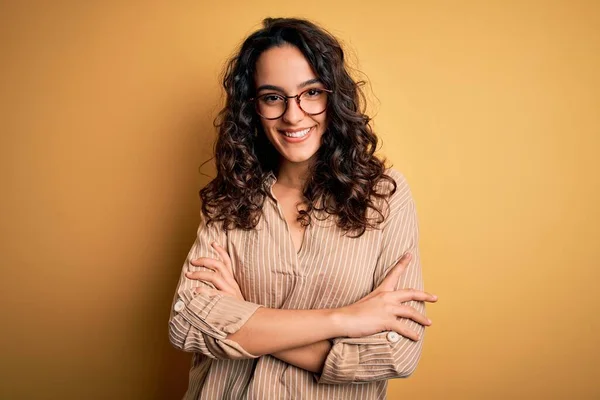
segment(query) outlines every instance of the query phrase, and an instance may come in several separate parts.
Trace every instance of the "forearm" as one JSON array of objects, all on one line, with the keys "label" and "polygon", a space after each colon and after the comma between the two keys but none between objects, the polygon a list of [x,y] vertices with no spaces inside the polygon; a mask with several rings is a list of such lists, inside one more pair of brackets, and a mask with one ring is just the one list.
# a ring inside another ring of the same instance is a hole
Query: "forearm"
[{"label": "forearm", "polygon": [[341,336],[345,334],[338,315],[332,310],[283,310],[260,307],[237,332],[228,335],[227,339],[237,342],[241,346],[248,352],[257,356],[289,350],[313,344],[328,339]]},{"label": "forearm", "polygon": [[280,351],[272,354],[271,355],[287,363],[308,371],[316,373],[321,373],[324,364],[331,347],[331,342],[328,340],[324,340],[304,346],[292,349]]}]

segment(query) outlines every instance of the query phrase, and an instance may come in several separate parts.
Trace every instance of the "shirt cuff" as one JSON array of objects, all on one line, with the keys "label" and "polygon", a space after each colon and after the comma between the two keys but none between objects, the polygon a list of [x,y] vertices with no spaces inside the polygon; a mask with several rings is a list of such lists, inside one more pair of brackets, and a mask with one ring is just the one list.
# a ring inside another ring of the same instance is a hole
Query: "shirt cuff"
[{"label": "shirt cuff", "polygon": [[361,338],[334,338],[332,347],[325,361],[321,375],[314,375],[319,384],[342,384],[373,381],[373,375],[378,375],[382,369],[388,369],[394,365],[394,361],[392,346],[388,337],[389,333],[385,332]]},{"label": "shirt cuff", "polygon": [[238,331],[248,320],[260,306],[260,305],[221,294],[196,294],[193,288],[180,293],[178,301],[174,304],[174,311],[187,321],[195,328],[216,339],[225,340],[228,334],[232,334]]}]

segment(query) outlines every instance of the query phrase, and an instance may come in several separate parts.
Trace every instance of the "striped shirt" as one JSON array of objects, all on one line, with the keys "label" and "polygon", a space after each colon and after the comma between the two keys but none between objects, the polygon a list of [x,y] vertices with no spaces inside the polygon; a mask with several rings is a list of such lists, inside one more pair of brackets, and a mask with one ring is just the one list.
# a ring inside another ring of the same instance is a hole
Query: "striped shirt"
[{"label": "striped shirt", "polygon": [[[393,168],[385,171],[397,182],[397,190],[389,199],[389,209],[383,201],[378,203],[387,219],[376,229],[369,229],[360,237],[352,238],[337,227],[332,217],[320,222],[315,217],[306,229],[300,251],[296,252],[285,218],[276,199],[266,198],[263,205],[263,213],[256,228],[249,231],[238,229],[224,231],[219,223],[199,226],[196,239],[184,264],[171,310],[169,325],[170,342],[177,348],[194,353],[189,378],[189,387],[183,399],[386,399],[387,379],[409,376],[415,369],[421,355],[424,327],[404,318],[404,323],[419,334],[420,340],[415,342],[394,332],[384,332],[361,338],[332,338],[332,347],[327,357],[321,374],[316,374],[291,365],[270,355],[254,356],[226,336],[239,330],[260,306],[281,309],[332,309],[352,304],[368,294],[377,286],[405,252],[410,251],[413,256],[397,287],[423,290],[423,285],[418,246],[418,228],[414,202],[406,179]],[[232,261],[235,278],[246,301],[219,294],[195,294],[193,289],[206,283],[186,278],[185,272],[206,270],[190,263],[198,257],[220,258],[210,245],[214,240],[225,247]],[[406,303],[424,314],[424,302],[411,301]],[[271,188],[277,179],[270,173],[265,183]]]}]

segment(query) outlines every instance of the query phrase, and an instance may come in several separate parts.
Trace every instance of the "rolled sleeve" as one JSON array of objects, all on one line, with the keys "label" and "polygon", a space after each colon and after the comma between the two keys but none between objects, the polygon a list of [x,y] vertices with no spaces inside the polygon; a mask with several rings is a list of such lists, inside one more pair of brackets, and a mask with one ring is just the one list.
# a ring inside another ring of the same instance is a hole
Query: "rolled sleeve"
[{"label": "rolled sleeve", "polygon": [[188,279],[185,275],[186,272],[202,271],[208,269],[192,265],[190,261],[202,257],[219,259],[218,255],[210,245],[214,240],[224,246],[227,240],[225,233],[212,224],[209,228],[201,221],[196,239],[183,266],[175,297],[171,309],[171,314],[169,322],[169,337],[173,346],[184,351],[201,353],[211,358],[224,359],[247,359],[256,357],[243,349],[237,342],[227,339],[228,335],[237,332],[248,320],[260,306],[259,305],[221,294],[195,293],[195,288],[202,286],[214,287],[201,281]]},{"label": "rolled sleeve", "polygon": [[[420,339],[416,341],[406,338],[395,332],[384,332],[361,338],[334,338],[332,347],[326,358],[322,373],[316,376],[317,382],[327,384],[360,383],[387,379],[408,377],[415,371],[421,355],[424,332],[424,326],[403,317],[400,321],[410,329],[418,333]],[[397,182],[397,192],[390,198],[388,219],[383,223],[381,249],[374,275],[374,288],[380,284],[388,273],[406,252],[410,252],[412,256],[410,263],[397,284],[397,289],[408,288],[423,290],[423,283],[418,242],[418,226],[415,205],[406,181],[400,173],[391,169],[390,174]],[[415,301],[403,303],[415,308],[420,313],[425,313],[425,302]]]},{"label": "rolled sleeve", "polygon": [[415,370],[420,357],[422,342],[422,338],[416,342],[400,336],[398,341],[394,343],[389,338],[390,332],[384,332],[371,336],[357,339],[349,338],[335,339],[332,347],[325,361],[321,374],[316,376],[318,383],[323,384],[337,384],[360,383],[397,378],[409,377]]}]

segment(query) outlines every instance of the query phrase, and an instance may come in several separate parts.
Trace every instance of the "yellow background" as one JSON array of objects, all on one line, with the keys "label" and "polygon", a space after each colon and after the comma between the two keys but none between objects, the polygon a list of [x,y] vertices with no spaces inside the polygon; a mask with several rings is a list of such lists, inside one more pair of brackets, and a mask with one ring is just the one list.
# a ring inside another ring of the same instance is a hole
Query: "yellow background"
[{"label": "yellow background", "polygon": [[2,313],[0,397],[6,399],[180,399],[186,383],[189,357],[170,348],[167,337],[168,313],[180,268],[193,240],[198,219],[198,189],[208,181],[197,169],[210,155],[214,132],[211,122],[222,102],[218,74],[233,49],[268,16],[298,16],[311,18],[327,27],[351,49],[350,57],[369,78],[375,128],[383,140],[382,153],[409,178],[417,203],[422,235],[421,250],[427,289],[440,295],[440,303],[428,309],[434,323],[428,330],[421,364],[412,378],[390,382],[390,399],[591,399],[600,397],[599,371],[600,161],[600,2],[596,1],[299,1],[213,2],[191,1],[40,1],[1,1],[0,124]]}]

